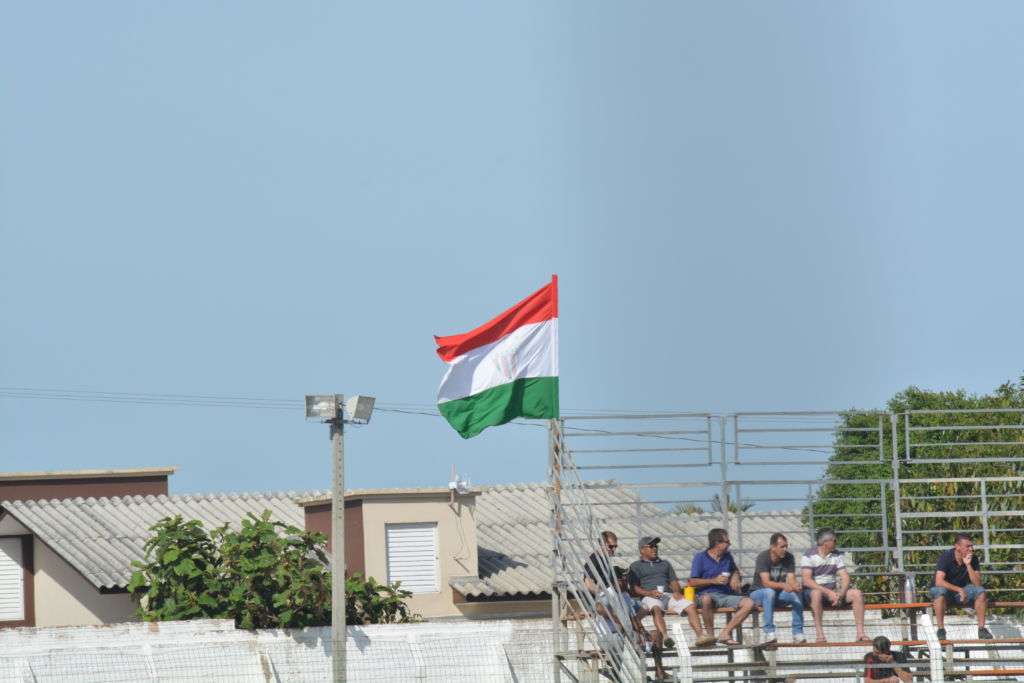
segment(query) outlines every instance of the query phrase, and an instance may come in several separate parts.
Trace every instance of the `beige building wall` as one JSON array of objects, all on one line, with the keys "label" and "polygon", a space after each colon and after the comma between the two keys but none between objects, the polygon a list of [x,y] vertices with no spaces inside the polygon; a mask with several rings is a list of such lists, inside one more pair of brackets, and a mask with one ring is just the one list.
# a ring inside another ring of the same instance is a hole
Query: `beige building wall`
[{"label": "beige building wall", "polygon": [[126,593],[102,594],[75,569],[36,537],[33,544],[35,572],[34,580],[35,598],[35,624],[40,627],[53,626],[108,624],[135,620],[135,606]]},{"label": "beige building wall", "polygon": [[448,492],[425,495],[371,496],[363,497],[363,520],[365,565],[366,573],[381,582],[386,582],[388,576],[385,535],[385,524],[404,523],[437,523],[439,592],[413,595],[407,602],[410,610],[426,618],[445,616],[458,616],[462,613],[455,604],[449,579],[459,576],[476,576],[478,571],[478,559],[475,520],[475,494],[456,496],[455,503],[450,503]]}]

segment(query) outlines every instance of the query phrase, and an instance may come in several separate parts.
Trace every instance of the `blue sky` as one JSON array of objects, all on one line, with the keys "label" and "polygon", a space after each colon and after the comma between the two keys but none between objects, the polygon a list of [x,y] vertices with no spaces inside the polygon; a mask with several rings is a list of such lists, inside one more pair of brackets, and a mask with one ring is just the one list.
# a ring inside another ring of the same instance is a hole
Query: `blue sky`
[{"label": "blue sky", "polygon": [[[384,405],[430,406],[443,371],[430,335],[466,331],[560,274],[562,404],[571,409],[751,410],[876,407],[906,385],[985,391],[1024,372],[1019,308],[1021,147],[1024,142],[1023,7],[1013,3],[623,3],[102,3],[9,3],[0,17],[0,386],[299,399],[308,392],[371,393]],[[327,429],[288,411],[0,398],[2,471],[177,464],[176,492],[326,488],[330,482]],[[465,442],[436,417],[379,411],[371,424],[348,434],[348,484],[355,486],[444,485],[452,463],[476,482],[538,481],[545,476],[544,430],[513,425]]]}]

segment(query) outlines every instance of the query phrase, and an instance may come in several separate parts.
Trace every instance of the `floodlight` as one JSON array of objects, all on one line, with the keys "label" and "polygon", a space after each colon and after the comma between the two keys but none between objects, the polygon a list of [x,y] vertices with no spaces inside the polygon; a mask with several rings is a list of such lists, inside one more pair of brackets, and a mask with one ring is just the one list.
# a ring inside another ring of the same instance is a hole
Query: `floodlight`
[{"label": "floodlight", "polygon": [[364,395],[357,395],[349,397],[345,402],[345,421],[354,424],[367,424],[370,420],[373,410],[375,402],[375,397]]},{"label": "floodlight", "polygon": [[307,419],[320,419],[325,421],[337,419],[339,413],[339,409],[343,399],[342,395],[332,394],[326,395],[305,395],[305,414]]}]

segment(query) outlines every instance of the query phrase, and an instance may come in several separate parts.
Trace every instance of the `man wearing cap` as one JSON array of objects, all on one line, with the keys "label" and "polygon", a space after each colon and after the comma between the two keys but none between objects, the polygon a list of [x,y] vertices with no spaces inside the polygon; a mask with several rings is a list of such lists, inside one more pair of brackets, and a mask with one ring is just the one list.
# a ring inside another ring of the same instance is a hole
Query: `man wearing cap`
[{"label": "man wearing cap", "polygon": [[729,647],[740,644],[731,637],[731,633],[738,627],[754,608],[754,603],[751,599],[740,594],[741,574],[729,550],[731,543],[726,529],[716,528],[708,532],[708,549],[695,555],[692,562],[689,584],[697,589],[697,597],[702,609],[706,628],[710,633],[714,631],[714,608],[735,608],[733,616],[718,636],[718,642]]},{"label": "man wearing cap", "polygon": [[632,563],[629,570],[629,583],[631,591],[641,598],[641,610],[651,615],[661,642],[667,647],[674,647],[675,643],[668,636],[664,615],[666,611],[681,615],[685,612],[690,624],[697,636],[697,646],[709,645],[714,640],[713,636],[707,636],[701,627],[694,604],[683,596],[681,586],[671,563],[658,557],[658,545],[661,539],[653,536],[643,536],[638,542],[640,559]]}]

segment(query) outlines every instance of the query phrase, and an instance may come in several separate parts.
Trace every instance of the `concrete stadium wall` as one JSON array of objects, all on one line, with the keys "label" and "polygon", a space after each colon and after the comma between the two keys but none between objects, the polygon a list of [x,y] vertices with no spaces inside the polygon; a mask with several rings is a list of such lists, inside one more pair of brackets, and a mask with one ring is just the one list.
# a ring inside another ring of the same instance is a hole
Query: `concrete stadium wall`
[{"label": "concrete stadium wall", "polygon": [[[331,652],[330,629],[237,631],[230,621],[202,620],[189,622],[137,623],[55,628],[23,628],[0,630],[0,683],[88,680],[97,683],[120,681],[235,681],[240,683],[319,682],[330,679]],[[503,682],[543,682],[552,680],[550,661],[551,645],[550,621],[544,620],[429,623],[402,625],[349,627],[347,644],[349,681],[365,681],[454,683],[460,681]]]}]

